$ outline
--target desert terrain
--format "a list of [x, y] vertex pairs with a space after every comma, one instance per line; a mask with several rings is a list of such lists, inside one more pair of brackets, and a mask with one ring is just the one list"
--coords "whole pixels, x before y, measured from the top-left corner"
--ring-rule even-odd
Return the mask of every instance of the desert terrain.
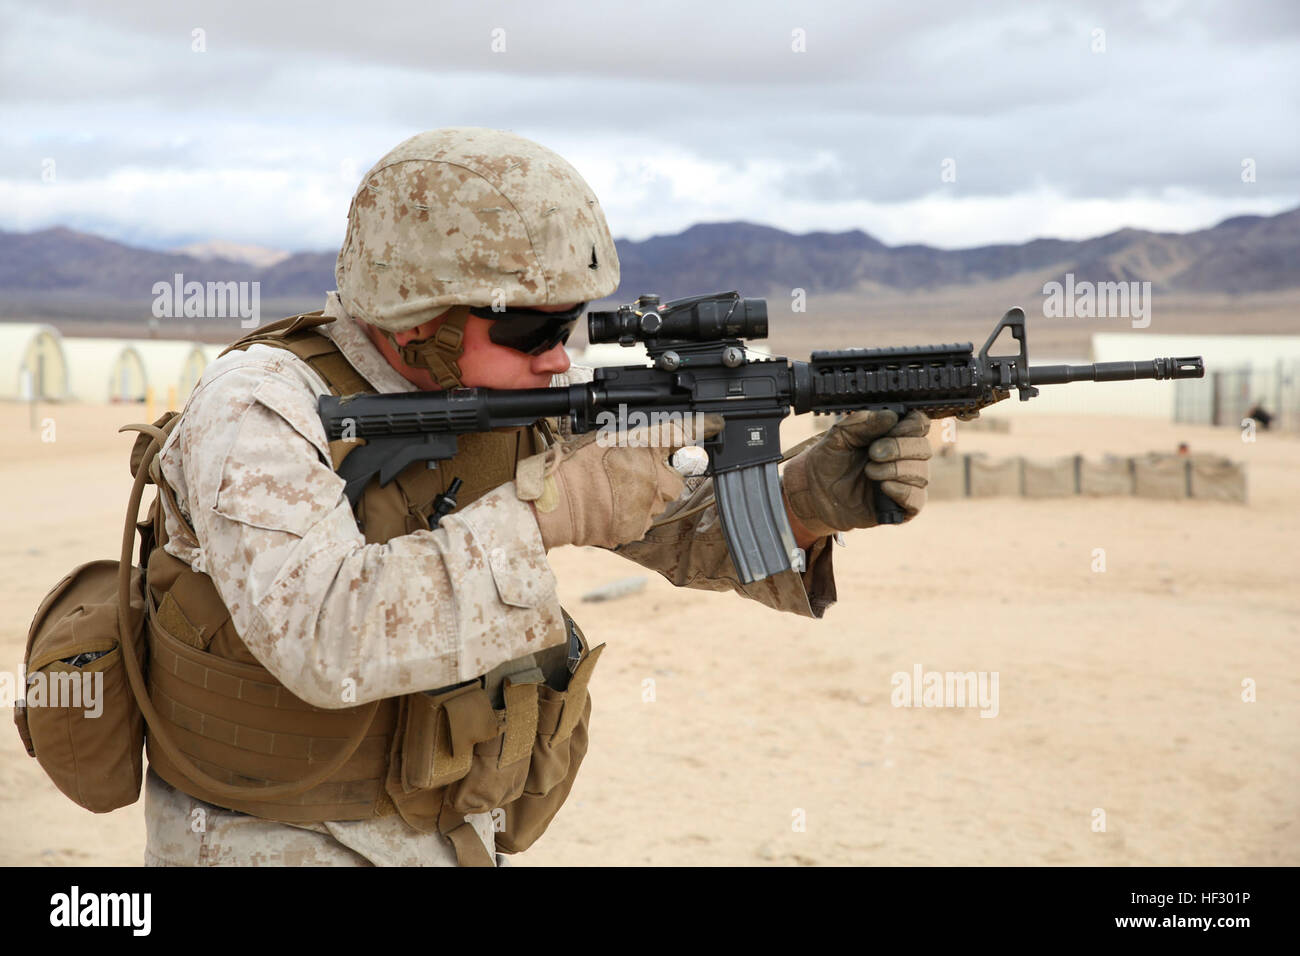
[[[1123, 498], [1040, 500], [1013, 498], [933, 502], [909, 525], [854, 532], [834, 554], [839, 601], [821, 621], [776, 613], [736, 595], [675, 589], [656, 575], [604, 551], [566, 548], [552, 555], [564, 601], [592, 640], [609, 644], [594, 677], [591, 749], [568, 803], [537, 847], [514, 859], [518, 865], [581, 864], [824, 865], [852, 864], [1245, 865], [1300, 863], [1300, 590], [1296, 588], [1300, 438], [1263, 432], [1249, 445], [1235, 431], [1126, 418], [1015, 416], [1009, 434], [961, 429], [959, 450], [1039, 456], [1170, 451], [1180, 442], [1247, 462], [1249, 504]], [[42, 595], [73, 565], [117, 552], [127, 490], [130, 437], [114, 433], [118, 425], [145, 417], [139, 407], [41, 406], [34, 431], [25, 406], [0, 405], [8, 445], [0, 465], [4, 533], [0, 550], [0, 668], [17, 673], [28, 623]], [[142, 802], [99, 817], [77, 807], [52, 786], [11, 729], [0, 731], [0, 864], [138, 865], [143, 849]], [[926, 670], [998, 673], [997, 717], [984, 720], [976, 708], [891, 707], [891, 676]], [[646, 588], [614, 602], [583, 604], [580, 595], [601, 584], [644, 573]], [[788, 422], [787, 443], [811, 433], [811, 420]], [[1096, 548], [1105, 549], [1106, 571], [1093, 571]], [[1241, 699], [1246, 680], [1254, 681], [1256, 701]], [[1096, 809], [1105, 811], [1105, 832], [1093, 830]]]

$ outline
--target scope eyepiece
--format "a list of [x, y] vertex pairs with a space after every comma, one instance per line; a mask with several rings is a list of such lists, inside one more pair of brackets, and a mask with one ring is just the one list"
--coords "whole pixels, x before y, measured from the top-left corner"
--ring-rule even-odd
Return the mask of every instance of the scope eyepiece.
[[628, 346], [637, 342], [648, 343], [669, 341], [702, 342], [741, 338], [766, 338], [768, 329], [766, 300], [743, 298], [736, 291], [674, 300], [661, 305], [658, 295], [644, 294], [634, 302], [612, 311], [593, 311], [588, 313], [588, 339], [592, 344], [615, 342]]

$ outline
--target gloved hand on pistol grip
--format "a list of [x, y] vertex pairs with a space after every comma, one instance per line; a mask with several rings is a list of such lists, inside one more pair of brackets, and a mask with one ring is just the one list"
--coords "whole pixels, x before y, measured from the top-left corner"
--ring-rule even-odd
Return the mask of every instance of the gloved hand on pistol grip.
[[723, 423], [719, 416], [705, 416], [697, 435], [694, 420], [688, 416], [685, 424], [675, 423], [643, 427], [618, 435], [603, 431], [590, 433], [519, 462], [516, 472], [516, 490], [519, 498], [532, 503], [546, 550], [568, 544], [611, 548], [643, 538], [656, 516], [684, 492], [684, 479], [668, 461], [678, 449], [718, 433]]
[[900, 421], [893, 411], [869, 411], [854, 413], [827, 431], [817, 443], [794, 457], [786, 464], [781, 481], [792, 513], [812, 533], [819, 536], [878, 525], [874, 497], [877, 486], [901, 506], [910, 521], [925, 505], [931, 450], [927, 437], [930, 421], [922, 412], [913, 410]]

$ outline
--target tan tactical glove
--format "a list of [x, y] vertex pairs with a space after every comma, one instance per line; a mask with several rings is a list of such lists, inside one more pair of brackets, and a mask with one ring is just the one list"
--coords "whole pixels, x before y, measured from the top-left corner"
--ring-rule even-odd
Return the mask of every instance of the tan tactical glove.
[[518, 498], [532, 503], [546, 550], [568, 544], [611, 548], [642, 539], [656, 516], [684, 492], [683, 476], [667, 462], [679, 448], [718, 433], [723, 419], [707, 415], [698, 436], [691, 421], [637, 429], [617, 435], [607, 432], [592, 432], [519, 462], [515, 478]]
[[925, 504], [931, 449], [926, 437], [931, 421], [919, 411], [912, 411], [900, 421], [893, 411], [856, 412], [828, 430], [816, 444], [795, 456], [786, 466], [781, 480], [791, 511], [812, 534], [819, 536], [878, 525], [873, 498], [877, 485], [904, 509], [910, 521]]

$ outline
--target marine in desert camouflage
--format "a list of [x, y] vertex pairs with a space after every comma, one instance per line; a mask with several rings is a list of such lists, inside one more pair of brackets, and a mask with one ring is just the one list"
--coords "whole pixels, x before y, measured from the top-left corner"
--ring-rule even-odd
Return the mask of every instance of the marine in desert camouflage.
[[[742, 586], [730, 561], [707, 480], [685, 484], [665, 460], [673, 449], [605, 448], [556, 454], [563, 428], [540, 426], [485, 466], [496, 476], [430, 528], [427, 507], [410, 500], [401, 533], [378, 533], [379, 518], [353, 511], [334, 468], [347, 451], [329, 443], [315, 408], [332, 387], [310, 361], [264, 340], [230, 351], [208, 368], [161, 452], [161, 474], [176, 504], [166, 506], [166, 554], [210, 579], [230, 616], [219, 628], [171, 617], [208, 654], [265, 668], [295, 699], [325, 710], [417, 697], [426, 691], [474, 683], [497, 702], [509, 687], [527, 681], [563, 686], [572, 669], [571, 631], [558, 601], [546, 550], [561, 544], [601, 544], [687, 587], [738, 592], [778, 610], [819, 618], [836, 598], [829, 543], [834, 532], [871, 525], [872, 474], [885, 476], [910, 518], [924, 505], [928, 421], [871, 416], [851, 417], [791, 463], [799, 480], [790, 517], [808, 557], [806, 567]], [[614, 292], [620, 279], [617, 253], [600, 204], [577, 170], [550, 150], [515, 134], [489, 129], [451, 128], [422, 133], [399, 145], [367, 173], [355, 194], [336, 272], [338, 287], [310, 329], [348, 368], [358, 387], [383, 394], [462, 384], [508, 387], [587, 381], [590, 371], [570, 367], [561, 341], [542, 341], [532, 354], [492, 342], [492, 328], [574, 309]], [[280, 820], [205, 801], [151, 770], [146, 781], [147, 862], [153, 865], [453, 865], [466, 857], [464, 843], [406, 813], [392, 782], [362, 818]], [[500, 860], [493, 812], [464, 815], [489, 859]], [[524, 495], [513, 475], [528, 475]]]

